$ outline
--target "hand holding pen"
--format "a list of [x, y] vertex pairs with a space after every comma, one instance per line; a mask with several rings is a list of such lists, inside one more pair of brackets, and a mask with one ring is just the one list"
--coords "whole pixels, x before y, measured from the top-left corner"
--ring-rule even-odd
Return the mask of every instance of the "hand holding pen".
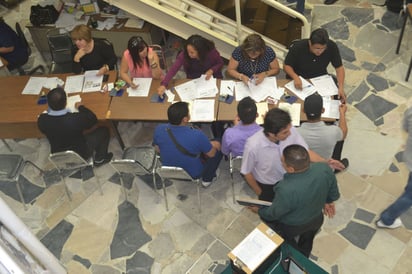
[[301, 90], [303, 89], [302, 82], [302, 81], [299, 76], [295, 78], [294, 81], [294, 85], [296, 89]]

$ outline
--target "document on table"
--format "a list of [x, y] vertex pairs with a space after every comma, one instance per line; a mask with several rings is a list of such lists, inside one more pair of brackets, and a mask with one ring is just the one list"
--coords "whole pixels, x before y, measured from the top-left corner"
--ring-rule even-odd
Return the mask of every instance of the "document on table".
[[97, 76], [98, 70], [91, 70], [89, 71], [85, 71], [84, 76], [84, 80], [82, 92], [89, 92], [100, 91], [103, 80], [103, 75]]
[[313, 78], [310, 79], [312, 83], [317, 91], [321, 96], [330, 96], [337, 95], [338, 93], [338, 88], [335, 83], [332, 77], [328, 74]]
[[321, 117], [326, 118], [330, 118], [339, 119], [340, 115], [339, 110], [340, 105], [340, 101], [338, 100], [333, 100], [328, 97], [323, 97], [323, 105], [324, 111], [321, 115]]
[[68, 96], [67, 99], [67, 104], [66, 108], [68, 108], [72, 113], [77, 112], [78, 112], [78, 110], [75, 106], [76, 102], [81, 102], [81, 98], [80, 95], [74, 95], [72, 96]]
[[74, 75], [70, 76], [67, 76], [64, 90], [65, 88], [66, 93], [70, 94], [71, 93], [82, 92], [84, 80], [84, 75]]
[[278, 106], [278, 108], [286, 111], [289, 112], [290, 115], [292, 120], [292, 125], [295, 126], [300, 126], [300, 119], [301, 109], [301, 105], [300, 103], [296, 103], [290, 104], [286, 102], [280, 102]]
[[198, 99], [193, 101], [191, 105], [191, 122], [210, 122], [215, 120], [215, 107], [214, 109], [215, 100], [213, 99]]
[[219, 91], [216, 84], [216, 78], [211, 77], [209, 80], [206, 80], [206, 75], [200, 75], [202, 76], [198, 78], [193, 80], [195, 82], [196, 90], [196, 98], [208, 98], [215, 97], [216, 95]]
[[260, 125], [264, 123], [264, 117], [268, 111], [268, 106], [267, 102], [259, 102], [261, 103], [256, 103], [258, 116], [256, 119], [256, 123]]
[[299, 77], [302, 82], [302, 90], [296, 89], [294, 85], [294, 81], [291, 81], [286, 84], [285, 87], [291, 91], [298, 97], [302, 100], [305, 100], [306, 97], [316, 92], [316, 91], [315, 87], [306, 80], [300, 76]]
[[233, 249], [231, 253], [244, 264], [253, 272], [278, 246], [274, 241], [257, 228], [255, 228], [246, 238]]
[[234, 96], [235, 85], [235, 81], [231, 80], [221, 80], [220, 89], [220, 94], [223, 95], [229, 95]]
[[133, 78], [133, 83], [137, 85], [137, 88], [134, 89], [130, 87], [128, 88], [127, 89], [127, 90], [129, 97], [147, 97], [149, 93], [152, 81], [152, 78]]
[[192, 80], [179, 85], [174, 87], [174, 88], [178, 94], [182, 102], [189, 102], [193, 101], [196, 97], [196, 86], [194, 81]]
[[240, 101], [245, 97], [249, 96], [257, 102], [261, 102], [268, 97], [272, 97], [276, 96], [277, 89], [276, 77], [266, 77], [263, 82], [256, 86], [252, 81], [246, 85], [242, 82], [236, 82], [235, 85], [236, 101]]
[[22, 94], [29, 95], [39, 95], [44, 83], [47, 81], [47, 77], [30, 77], [24, 88], [22, 92]]

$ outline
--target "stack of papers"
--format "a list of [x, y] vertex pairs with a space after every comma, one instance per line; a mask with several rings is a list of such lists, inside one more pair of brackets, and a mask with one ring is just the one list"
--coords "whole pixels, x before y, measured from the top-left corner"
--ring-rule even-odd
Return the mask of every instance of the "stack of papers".
[[218, 92], [218, 88], [217, 87], [215, 78], [211, 78], [208, 80], [205, 79], [205, 75], [202, 75], [201, 77], [187, 82], [182, 84], [175, 87], [176, 92], [179, 94], [181, 101], [190, 102], [196, 99], [201, 98], [210, 98], [215, 97]]
[[30, 77], [24, 88], [22, 92], [22, 94], [29, 95], [39, 95], [44, 83], [48, 82], [47, 81], [47, 77]]
[[300, 126], [300, 120], [301, 108], [301, 104], [299, 103], [295, 103], [291, 104], [284, 102], [280, 102], [278, 107], [283, 110], [289, 112], [290, 115], [292, 120], [292, 125], [295, 126]]
[[285, 87], [291, 91], [298, 97], [302, 100], [304, 101], [306, 97], [316, 92], [316, 91], [315, 87], [306, 80], [300, 76], [299, 77], [302, 82], [302, 90], [296, 89], [294, 83], [294, 81], [291, 81], [286, 84]]
[[255, 84], [254, 81], [249, 81], [248, 85], [246, 85], [242, 82], [236, 82], [235, 85], [236, 97], [236, 101], [239, 101], [248, 96], [249, 96], [257, 102], [260, 102], [264, 100], [268, 97], [276, 98], [277, 89], [278, 91], [276, 77], [266, 77], [263, 82], [258, 85]]
[[340, 117], [339, 109], [340, 105], [340, 101], [338, 100], [333, 100], [328, 97], [323, 97], [323, 105], [324, 111], [321, 116], [321, 117], [326, 118], [330, 118], [339, 119]]
[[85, 75], [80, 75], [68, 76], [66, 79], [65, 90], [67, 93], [86, 92], [91, 92], [100, 91], [103, 79], [103, 75], [98, 76], [96, 75], [98, 71], [99, 70], [93, 70], [91, 71], [87, 71], [83, 74]]
[[312, 83], [317, 91], [321, 96], [330, 96], [337, 95], [338, 93], [338, 88], [335, 83], [333, 79], [330, 75], [323, 75], [318, 77], [312, 78], [310, 79]]
[[190, 122], [210, 122], [215, 120], [215, 107], [214, 109], [215, 100], [213, 99], [198, 99], [200, 100], [195, 100], [190, 104], [189, 109], [191, 110], [190, 114], [191, 118]]
[[147, 97], [149, 93], [152, 81], [152, 78], [133, 78], [133, 83], [137, 85], [137, 88], [134, 89], [130, 87], [128, 88], [127, 89], [127, 90], [129, 97]]

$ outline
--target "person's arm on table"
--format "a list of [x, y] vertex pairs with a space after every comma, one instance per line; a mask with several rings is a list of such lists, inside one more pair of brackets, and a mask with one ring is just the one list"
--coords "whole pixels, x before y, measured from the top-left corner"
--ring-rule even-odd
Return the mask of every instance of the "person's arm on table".
[[137, 85], [133, 83], [133, 81], [129, 75], [129, 70], [128, 63], [124, 55], [121, 60], [120, 71], [120, 78], [126, 82], [126, 84], [127, 84], [133, 89], [137, 88]]
[[299, 75], [296, 74], [292, 66], [284, 64], [284, 71], [293, 79], [295, 88], [301, 90], [302, 88], [302, 82], [299, 76]]
[[184, 60], [184, 55], [183, 51], [180, 53], [179, 53], [175, 61], [172, 66], [169, 70], [165, 76], [158, 89], [158, 95], [162, 98], [163, 98], [166, 88], [168, 85], [171, 79], [175, 76], [177, 72], [183, 64]]

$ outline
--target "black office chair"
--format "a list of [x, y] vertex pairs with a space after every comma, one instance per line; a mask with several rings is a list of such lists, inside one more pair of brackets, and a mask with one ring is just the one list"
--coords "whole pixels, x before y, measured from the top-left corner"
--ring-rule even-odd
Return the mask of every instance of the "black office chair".
[[47, 38], [51, 56], [52, 58], [52, 62], [48, 73], [69, 73], [73, 71], [73, 48], [74, 46], [71, 38], [69, 34], [66, 30], [57, 28], [56, 29], [52, 29], [47, 32]]
[[[108, 39], [104, 38], [93, 38], [94, 40], [98, 40], [103, 42], [111, 47], [114, 53], [114, 47], [113, 45]], [[115, 63], [114, 68], [117, 72], [118, 70], [117, 63]]]
[[[18, 37], [26, 48], [27, 50], [29, 58], [30, 57], [32, 52], [29, 44], [23, 32], [19, 23], [16, 23], [15, 27]], [[44, 66], [40, 65], [37, 66], [27, 71], [23, 68], [23, 66], [28, 63], [26, 62], [25, 64], [21, 64], [17, 69], [18, 70], [20, 75], [31, 75], [37, 72], [38, 71], [42, 71], [39, 73], [44, 74], [45, 72], [45, 70]]]

